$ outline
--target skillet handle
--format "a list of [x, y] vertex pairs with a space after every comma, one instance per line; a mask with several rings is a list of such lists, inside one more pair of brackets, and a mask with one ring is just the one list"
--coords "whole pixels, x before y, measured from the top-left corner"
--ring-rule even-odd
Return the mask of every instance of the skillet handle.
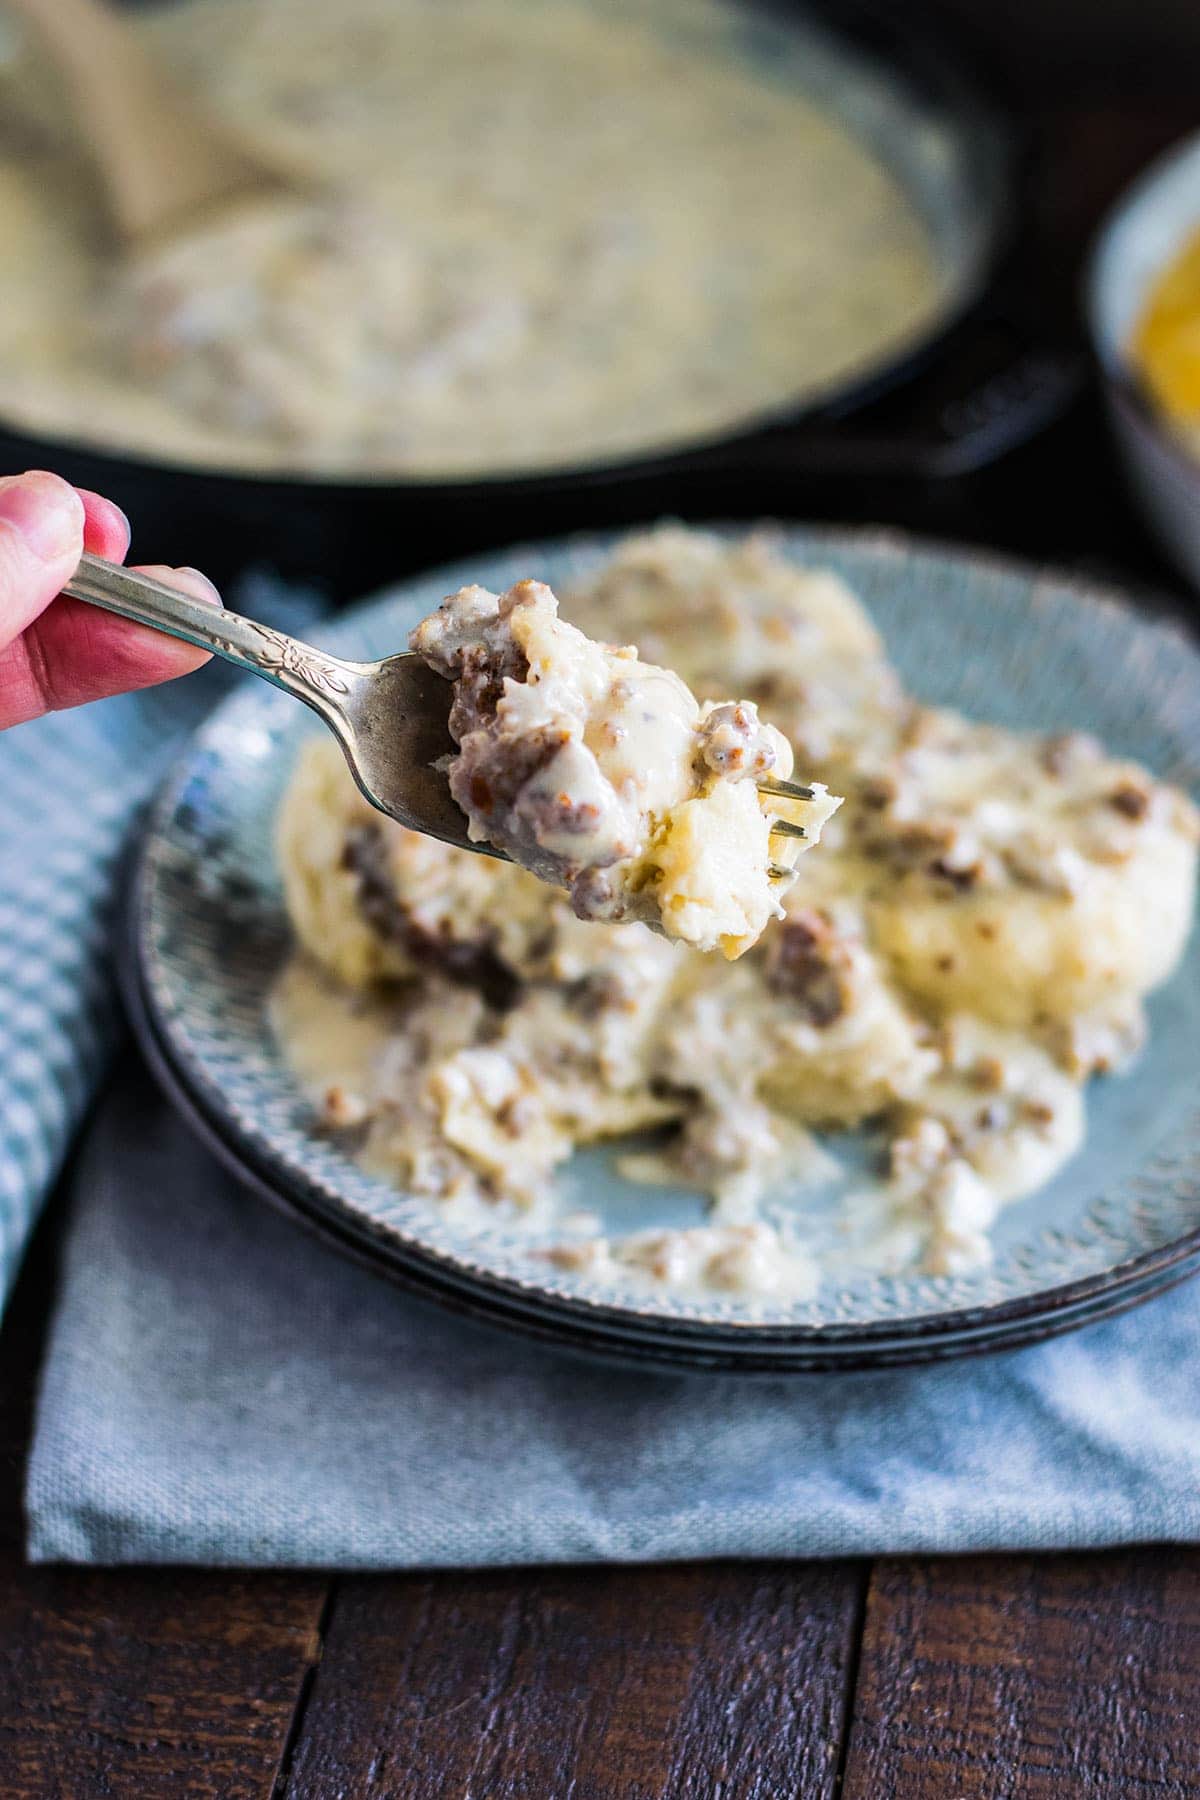
[[1085, 381], [1086, 357], [1077, 347], [1041, 342], [1007, 318], [992, 318], [967, 328], [960, 355], [947, 351], [946, 366], [927, 369], [905, 388], [863, 411], [838, 420], [824, 418], [791, 430], [784, 428], [728, 448], [721, 446], [688, 459], [690, 470], [781, 477], [851, 477], [861, 479], [944, 480], [968, 475], [992, 465], [1054, 423], [1076, 401]]

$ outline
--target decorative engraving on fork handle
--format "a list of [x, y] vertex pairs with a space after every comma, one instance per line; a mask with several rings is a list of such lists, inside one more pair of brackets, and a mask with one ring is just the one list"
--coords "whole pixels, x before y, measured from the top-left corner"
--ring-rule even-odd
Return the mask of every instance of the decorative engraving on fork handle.
[[[213, 632], [212, 639], [214, 648], [241, 661], [251, 663], [273, 676], [290, 675], [323, 693], [344, 696], [350, 692], [350, 684], [336, 665], [311, 648], [256, 621], [239, 618], [240, 636], [236, 641]], [[252, 632], [258, 643], [248, 643], [245, 638]]]
[[122, 616], [217, 653], [272, 680], [324, 713], [341, 713], [340, 701], [353, 693], [353, 672], [337, 659], [254, 620], [201, 601], [186, 592], [85, 552], [75, 573], [63, 591]]

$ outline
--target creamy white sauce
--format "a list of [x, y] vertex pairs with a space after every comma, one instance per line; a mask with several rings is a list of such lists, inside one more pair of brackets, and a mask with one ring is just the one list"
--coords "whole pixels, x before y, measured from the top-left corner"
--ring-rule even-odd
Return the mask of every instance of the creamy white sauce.
[[[758, 1310], [867, 1269], [957, 1274], [986, 1265], [999, 1209], [1044, 1187], [1080, 1147], [1088, 1076], [1124, 1065], [1142, 1040], [1141, 997], [1171, 974], [1192, 923], [1199, 818], [1187, 797], [1085, 739], [1015, 734], [916, 704], [903, 690], [857, 600], [837, 579], [794, 568], [761, 536], [737, 542], [667, 527], [626, 541], [564, 607], [581, 625], [625, 638], [679, 670], [704, 702], [738, 684], [803, 750], [803, 763], [848, 797], [784, 897], [784, 915], [733, 965], [673, 945], [639, 925], [580, 922], [563, 894], [510, 865], [445, 847], [371, 818], [332, 744], [313, 744], [294, 777], [281, 817], [281, 858], [290, 911], [304, 947], [353, 990], [381, 973], [407, 979], [408, 1010], [388, 1025], [365, 1097], [370, 1165], [485, 1231], [489, 1207], [527, 1220], [530, 1246], [599, 1291], [627, 1281], [733, 1293]], [[597, 1221], [572, 1224], [555, 1177], [576, 1148], [659, 1125], [676, 1127], [652, 1149], [618, 1149], [618, 1174], [709, 1197], [704, 1226], [607, 1240]], [[826, 1134], [864, 1124], [879, 1136], [875, 1179], [840, 1173], [823, 1148]], [[511, 985], [497, 1006], [445, 978], [446, 956], [493, 958]], [[369, 883], [382, 883], [394, 912], [378, 915]], [[373, 827], [373, 856], [345, 855]]]
[[290, 1065], [316, 1107], [338, 1111], [337, 1099], [330, 1108], [330, 1095], [346, 1096], [353, 1115], [373, 1087], [376, 1066], [396, 1019], [366, 996], [349, 994], [312, 968], [290, 963], [271, 994], [270, 1023], [274, 1034], [287, 1045]]
[[820, 1287], [821, 1271], [816, 1259], [782, 1238], [777, 1229], [760, 1221], [741, 1225], [711, 1225], [634, 1233], [618, 1240], [600, 1235], [580, 1241], [565, 1241], [544, 1254], [557, 1268], [584, 1275], [597, 1287], [664, 1289], [680, 1293], [727, 1293], [754, 1297], [760, 1301], [796, 1302], [811, 1299]]
[[0, 315], [0, 411], [35, 429], [176, 458], [231, 466], [434, 474], [589, 462], [723, 429], [761, 409], [826, 388], [919, 329], [939, 302], [941, 286], [926, 228], [898, 182], [866, 146], [814, 105], [721, 48], [731, 13], [705, 0], [659, 0], [655, 7], [563, 0], [208, 0], [135, 15], [136, 26], [182, 82], [259, 144], [333, 190], [330, 203], [241, 217], [172, 245], [127, 271], [113, 270], [98, 187], [50, 73], [29, 53], [9, 73], [0, 109], [0, 231], [5, 246]]

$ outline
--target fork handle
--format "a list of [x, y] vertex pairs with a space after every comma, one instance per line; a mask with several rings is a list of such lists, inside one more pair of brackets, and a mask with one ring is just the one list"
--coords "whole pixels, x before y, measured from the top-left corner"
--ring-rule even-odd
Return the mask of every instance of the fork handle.
[[336, 714], [338, 700], [349, 694], [359, 667], [230, 610], [199, 601], [152, 578], [85, 552], [64, 593], [212, 652], [239, 667], [253, 672], [304, 701], [328, 719]]

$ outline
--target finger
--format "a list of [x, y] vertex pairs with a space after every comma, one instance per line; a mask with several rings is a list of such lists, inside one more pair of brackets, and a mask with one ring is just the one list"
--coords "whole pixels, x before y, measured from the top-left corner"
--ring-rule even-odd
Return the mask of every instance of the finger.
[[74, 571], [83, 547], [84, 503], [72, 487], [58, 477], [45, 471], [30, 471], [22, 475], [0, 478], [0, 647], [10, 645], [51, 602]]
[[[208, 660], [208, 653], [80, 601], [61, 597], [30, 626], [19, 640], [0, 653], [0, 728], [22, 722], [48, 711], [69, 708], [97, 699], [171, 680], [196, 669]], [[153, 565], [142, 571], [215, 606], [220, 604], [215, 588], [199, 572]]]
[[87, 489], [79, 488], [78, 493], [84, 509], [84, 547], [92, 553], [116, 562], [123, 562], [129, 548], [131, 529], [127, 516], [114, 502]]

